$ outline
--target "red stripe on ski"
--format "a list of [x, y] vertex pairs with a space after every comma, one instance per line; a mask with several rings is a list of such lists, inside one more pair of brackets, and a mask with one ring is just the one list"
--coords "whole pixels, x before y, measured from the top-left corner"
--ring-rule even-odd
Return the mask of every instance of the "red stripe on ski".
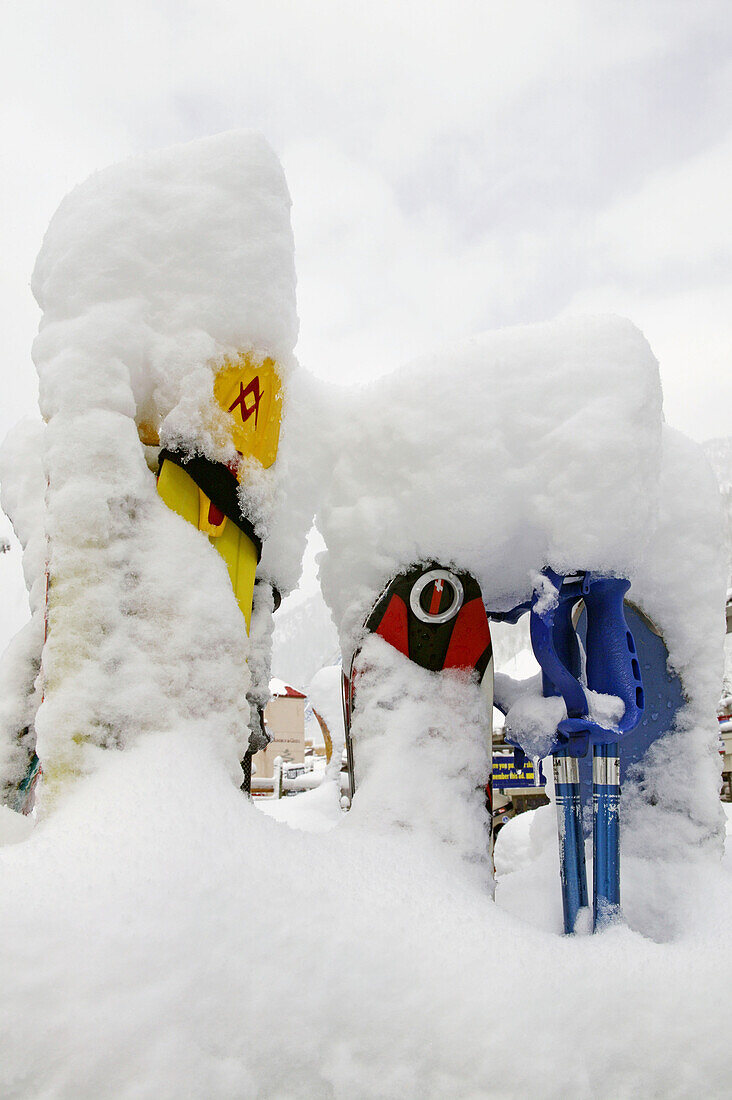
[[409, 653], [408, 632], [408, 615], [407, 606], [400, 597], [393, 595], [378, 627], [375, 632], [401, 653], [408, 657]]
[[430, 616], [435, 616], [439, 614], [444, 584], [443, 579], [438, 579], [434, 583], [429, 612]]
[[466, 603], [460, 611], [456, 620], [443, 666], [443, 668], [474, 668], [487, 648], [491, 645], [490, 629], [482, 599], [477, 598]]
[[224, 512], [222, 512], [220, 508], [212, 502], [209, 503], [208, 522], [213, 526], [220, 526], [226, 517]]

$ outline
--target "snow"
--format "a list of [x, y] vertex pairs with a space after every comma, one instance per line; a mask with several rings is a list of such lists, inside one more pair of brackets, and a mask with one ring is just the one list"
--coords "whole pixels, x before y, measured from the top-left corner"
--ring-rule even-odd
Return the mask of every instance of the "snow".
[[402, 831], [423, 837], [423, 843], [445, 851], [446, 856], [471, 868], [484, 884], [490, 882], [488, 816], [485, 810], [485, 781], [490, 772], [490, 719], [481, 690], [465, 673], [455, 672], [438, 676], [416, 666], [377, 635], [367, 638], [359, 656], [351, 734], [354, 746], [356, 791], [349, 817], [349, 827], [360, 822], [385, 833]]
[[[511, 742], [519, 745], [530, 758], [545, 758], [551, 751], [559, 723], [568, 717], [564, 700], [560, 697], [542, 697], [541, 677], [532, 677], [529, 681], [511, 685], [509, 692], [499, 695], [502, 703], [513, 697], [505, 716], [506, 734]], [[615, 696], [605, 695], [586, 689], [589, 718], [606, 729], [617, 729], [625, 709], [623, 701]], [[504, 685], [503, 675], [498, 682], [498, 692]]]
[[334, 746], [340, 743], [340, 750], [344, 748], [345, 738], [341, 684], [342, 672], [340, 663], [321, 668], [311, 681], [308, 690], [308, 697], [313, 707], [320, 715], [328, 727]]
[[23, 578], [22, 550], [12, 531], [11, 525], [0, 514], [0, 593], [2, 593], [2, 615], [0, 619], [0, 653], [29, 618], [28, 596]]
[[506, 733], [512, 742], [519, 744], [530, 758], [543, 758], [547, 756], [555, 739], [558, 724], [568, 716], [563, 699], [559, 697], [543, 698], [540, 683], [532, 683], [532, 689], [519, 696], [506, 713], [505, 725]]
[[30, 611], [25, 607], [23, 619], [42, 608], [45, 600], [45, 585], [41, 578], [44, 570], [46, 549], [43, 500], [46, 484], [42, 458], [43, 425], [38, 421], [22, 420], [8, 433], [0, 449], [0, 483], [3, 489], [0, 498], [4, 512], [11, 517], [16, 535], [23, 547], [23, 574], [30, 601]]
[[[705, 453], [711, 464], [717, 478], [722, 502], [725, 542], [727, 551], [728, 592], [727, 597], [728, 606], [732, 601], [732, 436], [707, 441], [703, 446]], [[718, 709], [720, 714], [728, 713], [732, 708], [732, 633], [728, 633], [725, 640], [725, 666], [722, 692]]]
[[547, 564], [562, 572], [577, 568], [633, 574], [656, 523], [662, 450], [661, 393], [658, 366], [644, 337], [630, 322], [614, 317], [589, 317], [504, 330], [459, 342], [357, 391], [334, 394], [335, 465], [325, 484], [316, 521], [329, 550], [320, 567], [323, 591], [340, 632], [343, 653], [350, 655], [374, 598], [394, 574], [413, 562], [435, 560], [474, 573], [492, 610], [508, 609], [532, 594], [532, 576]]
[[25, 840], [31, 835], [34, 825], [33, 817], [16, 812], [6, 805], [0, 805], [0, 845], [6, 845], [18, 843]]
[[97, 173], [65, 197], [51, 223], [33, 274], [33, 291], [44, 313], [41, 328], [33, 349], [40, 380], [40, 407], [45, 419], [95, 407], [156, 427], [165, 446], [183, 445], [215, 458], [234, 458], [212, 390], [213, 367], [228, 355], [246, 351], [276, 359], [287, 390], [286, 402], [297, 415], [284, 417], [278, 464], [255, 479], [261, 527], [274, 535], [266, 549], [262, 572], [286, 592], [297, 583], [304, 539], [313, 511], [308, 492], [303, 385], [292, 353], [297, 336], [294, 257], [288, 188], [277, 158], [261, 136], [235, 131], [135, 158]]
[[[551, 807], [537, 812], [532, 844], [547, 854], [546, 864], [521, 862], [500, 877], [495, 905], [481, 877], [413, 833], [372, 828], [330, 808], [316, 811], [312, 803], [327, 800], [322, 790], [284, 800], [291, 827], [269, 819], [239, 796], [213, 745], [167, 734], [140, 740], [128, 753], [108, 754], [95, 775], [24, 843], [2, 849], [0, 968], [5, 1006], [0, 1083], [3, 1094], [93, 1097], [388, 1096], [540, 1095], [544, 1097], [725, 1095], [730, 1065], [725, 1025], [732, 1003], [725, 963], [732, 905], [732, 860], [721, 870], [699, 865], [685, 868], [683, 922], [672, 942], [654, 942], [626, 926], [586, 939], [563, 940]], [[304, 818], [320, 817], [317, 834], [292, 829], [299, 808]], [[524, 821], [507, 825], [497, 852]]]
[[41, 412], [49, 418], [62, 408], [94, 405], [152, 420], [170, 415], [183, 436], [190, 437], [190, 408], [198, 415], [197, 385], [209, 386], [207, 364], [225, 349], [259, 348], [287, 364], [297, 337], [293, 243], [289, 217], [290, 200], [284, 176], [275, 155], [261, 136], [234, 131], [150, 154], [99, 171], [65, 197], [50, 225], [33, 276], [33, 292], [45, 316], [33, 356], [42, 362]]
[[728, 557], [728, 567], [729, 585], [732, 589], [732, 435], [721, 438], [710, 440], [703, 444], [704, 451], [717, 477], [723, 504], [725, 535]]
[[[44, 524], [45, 479], [40, 447], [43, 431], [41, 422], [22, 421], [8, 434], [0, 450], [1, 503], [7, 514], [12, 517], [16, 534], [23, 547], [22, 574], [26, 590], [23, 606], [17, 608], [16, 631], [3, 648], [0, 658], [0, 789], [3, 801], [24, 777], [35, 747], [34, 724], [42, 696], [37, 682], [45, 631], [45, 576], [46, 542]], [[3, 597], [8, 598], [8, 588], [3, 586]]]
[[[679, 897], [678, 866], [686, 860], [717, 859], [721, 841], [716, 714], [722, 671], [724, 568], [718, 489], [702, 449], [663, 423], [659, 367], [644, 337], [627, 319], [590, 316], [504, 330], [458, 343], [355, 392], [335, 392], [331, 411], [339, 456], [324, 486], [316, 521], [328, 547], [320, 562], [323, 593], [331, 609], [346, 662], [362, 638], [362, 624], [386, 582], [415, 562], [429, 561], [471, 572], [479, 581], [488, 610], [503, 611], [529, 598], [545, 565], [561, 573], [585, 569], [630, 579], [630, 596], [662, 634], [687, 699], [672, 728], [645, 760], [643, 775], [625, 784], [622, 807], [637, 848], [657, 861], [651, 894], [664, 895], [671, 914]], [[497, 686], [515, 708], [509, 719], [525, 739], [529, 753], [546, 751], [555, 704], [518, 696], [503, 680]], [[544, 601], [549, 605], [554, 594], [542, 579]], [[646, 934], [654, 935], [651, 911]]]
[[332, 748], [331, 758], [326, 767], [326, 780], [335, 790], [340, 801], [341, 793], [341, 768], [345, 755], [345, 723], [343, 711], [342, 684], [342, 669], [340, 663], [321, 668], [311, 681], [308, 690], [308, 694], [311, 706], [325, 724], [330, 735]]
[[9, 523], [0, 515], [0, 545], [5, 548], [0, 554], [0, 733], [0, 804], [7, 796], [10, 790], [25, 773], [33, 735], [28, 732], [32, 727], [37, 703], [33, 696], [33, 685], [37, 675], [40, 653], [43, 641], [42, 615], [30, 622], [29, 600], [23, 574], [22, 552]]
[[[277, 359], [286, 393], [279, 463], [254, 479], [260, 529], [277, 544], [266, 544], [260, 575], [286, 592], [296, 582], [306, 534], [312, 518], [299, 371], [292, 352], [297, 333], [293, 247], [287, 186], [276, 156], [260, 136], [234, 132], [154, 153], [99, 172], [65, 198], [51, 222], [33, 276], [33, 291], [44, 312], [33, 352], [39, 376], [39, 403], [47, 424], [17, 431], [6, 443], [2, 499], [25, 549], [26, 579], [37, 614], [44, 601], [46, 560], [49, 574], [48, 631], [34, 704], [38, 750], [45, 768], [40, 807], [44, 813], [72, 777], [92, 772], [103, 748], [127, 746], [152, 731], [194, 729], [218, 742], [234, 778], [247, 736], [247, 691], [253, 673], [252, 701], [257, 703], [268, 678], [272, 602], [263, 585], [257, 596], [252, 638], [248, 640], [222, 560], [212, 547], [160, 501], [138, 429], [218, 460], [233, 457], [223, 441], [221, 413], [213, 398], [213, 371], [230, 355], [243, 352]], [[18, 707], [0, 727], [0, 763], [17, 778]], [[31, 656], [38, 664], [39, 649], [22, 655], [27, 687]], [[13, 678], [21, 679], [13, 657]]]
[[257, 799], [257, 807], [266, 815], [295, 829], [308, 833], [326, 833], [336, 827], [342, 818], [342, 811], [340, 807], [340, 793], [335, 782], [325, 782], [319, 786], [295, 796], [284, 797], [280, 799], [261, 798]]
[[[46, 235], [32, 285], [45, 314], [34, 349], [44, 423], [17, 429], [0, 455], [4, 502], [22, 545], [32, 616], [0, 666], [0, 776], [16, 783], [35, 731], [45, 776], [35, 820], [0, 814], [0, 1095], [61, 1097], [350, 1097], [724, 1095], [731, 1067], [724, 1022], [732, 1007], [726, 968], [732, 900], [732, 855], [721, 861], [723, 833], [715, 709], [720, 687], [724, 591], [717, 487], [701, 450], [663, 424], [658, 365], [639, 330], [617, 317], [567, 320], [475, 337], [355, 392], [317, 384], [295, 361], [295, 279], [287, 187], [276, 157], [260, 137], [234, 133], [163, 151], [98, 173], [64, 200]], [[222, 560], [207, 540], [161, 503], [138, 428], [153, 423], [164, 441], [226, 458], [210, 393], [215, 363], [239, 349], [277, 357], [286, 390], [279, 460], [253, 487], [266, 544], [260, 573], [286, 595], [295, 585], [314, 510], [325, 544], [320, 575], [346, 660], [361, 642], [360, 625], [385, 582], [412, 562], [431, 559], [475, 573], [491, 610], [503, 610], [527, 598], [543, 566], [627, 575], [633, 597], [661, 630], [687, 699], [673, 729], [651, 752], [641, 781], [625, 784], [622, 808], [623, 922], [593, 936], [562, 937], [556, 834], [551, 805], [508, 824], [498, 840], [495, 898], [488, 859], [484, 786], [490, 751], [488, 712], [477, 685], [463, 674], [427, 674], [375, 637], [362, 646], [353, 730], [358, 787], [348, 815], [339, 810], [340, 727], [335, 664], [313, 675], [309, 697], [331, 725], [335, 752], [319, 789], [259, 807], [238, 791], [253, 677], [256, 702], [268, 680], [272, 595], [260, 585], [248, 639]], [[530, 676], [525, 623], [495, 631], [504, 669]], [[531, 709], [536, 680], [519, 685], [504, 677], [496, 682], [521, 725], [546, 725]], [[49, 562], [48, 637], [44, 645], [45, 563]]]
[[337, 632], [320, 590], [316, 589], [301, 598], [298, 590], [284, 601], [274, 617], [274, 627], [272, 651], [272, 670], [280, 679], [284, 679], [304, 691], [321, 668], [340, 661], [340, 650]]

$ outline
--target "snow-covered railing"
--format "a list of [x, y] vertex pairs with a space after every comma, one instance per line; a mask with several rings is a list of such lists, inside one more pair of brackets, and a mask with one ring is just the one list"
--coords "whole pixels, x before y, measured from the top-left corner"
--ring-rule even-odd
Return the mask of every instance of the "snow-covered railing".
[[297, 774], [290, 777], [279, 756], [274, 762], [274, 775], [270, 777], [261, 777], [253, 776], [251, 787], [252, 795], [260, 795], [271, 792], [272, 797], [280, 799], [286, 791], [300, 792], [317, 788], [322, 782], [325, 775], [325, 770], [313, 771], [308, 771], [302, 774]]

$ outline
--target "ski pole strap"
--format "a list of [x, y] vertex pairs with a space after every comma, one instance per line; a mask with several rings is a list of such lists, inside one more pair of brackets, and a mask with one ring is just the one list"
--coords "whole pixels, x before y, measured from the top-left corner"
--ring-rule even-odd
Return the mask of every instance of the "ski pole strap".
[[212, 461], [201, 455], [190, 455], [181, 450], [170, 450], [162, 448], [159, 457], [159, 470], [166, 460], [180, 466], [191, 478], [198, 487], [225, 516], [232, 521], [239, 530], [249, 538], [255, 548], [258, 564], [262, 555], [262, 541], [256, 533], [252, 522], [242, 511], [238, 494], [239, 483], [236, 477], [227, 466]]

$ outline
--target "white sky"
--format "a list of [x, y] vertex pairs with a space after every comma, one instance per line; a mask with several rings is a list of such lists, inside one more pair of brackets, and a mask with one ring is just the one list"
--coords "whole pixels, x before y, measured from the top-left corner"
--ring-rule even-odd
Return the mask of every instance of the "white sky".
[[371, 2], [118, 0], [4, 0], [0, 60], [2, 134], [0, 310], [3, 330], [1, 436], [20, 415], [34, 412], [35, 380], [29, 350], [39, 317], [28, 284], [44, 231], [63, 194], [97, 168], [144, 150], [239, 126], [262, 131], [283, 160], [294, 204], [302, 363], [320, 376], [350, 381], [376, 376], [440, 343], [486, 329], [584, 310], [621, 312], [640, 324], [661, 363], [667, 420], [698, 439], [729, 434], [732, 403], [732, 232], [732, 4], [727, 0], [554, 0], [550, 3], [376, 0]]

